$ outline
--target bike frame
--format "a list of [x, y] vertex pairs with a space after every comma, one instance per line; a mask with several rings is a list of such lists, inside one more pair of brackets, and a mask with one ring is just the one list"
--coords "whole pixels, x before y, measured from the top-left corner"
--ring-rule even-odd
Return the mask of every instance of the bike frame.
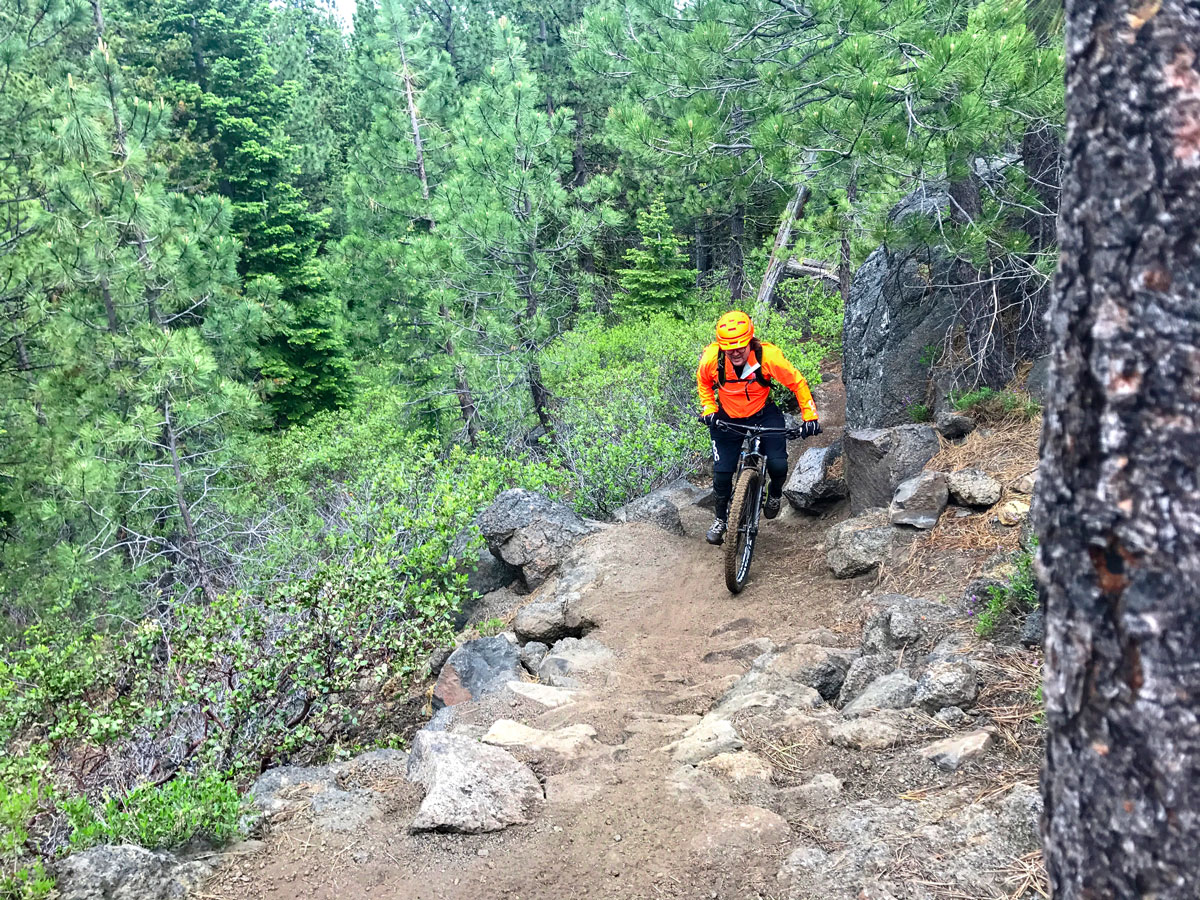
[[741, 425], [729, 422], [720, 422], [718, 427], [743, 436], [742, 448], [733, 479], [735, 490], [747, 469], [757, 472], [757, 489], [742, 502], [750, 502], [750, 507], [733, 524], [733, 530], [727, 533], [726, 541], [733, 541], [732, 547], [738, 556], [735, 569], [731, 569], [727, 558], [726, 578], [728, 587], [735, 593], [740, 591], [747, 578], [759, 529], [764, 493], [767, 489], [768, 479], [765, 456], [761, 450], [761, 438], [768, 434], [783, 434], [787, 440], [802, 436], [794, 429]]

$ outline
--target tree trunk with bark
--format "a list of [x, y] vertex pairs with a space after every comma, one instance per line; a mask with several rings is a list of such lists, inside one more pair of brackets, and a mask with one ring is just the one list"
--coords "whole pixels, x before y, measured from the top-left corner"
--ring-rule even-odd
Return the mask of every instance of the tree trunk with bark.
[[729, 280], [731, 299], [736, 306], [742, 298], [745, 282], [744, 262], [745, 204], [738, 204], [733, 211], [730, 222], [730, 271]]
[[770, 258], [756, 297], [755, 314], [761, 317], [770, 309], [774, 292], [788, 259], [792, 240], [792, 233], [796, 223], [803, 214], [812, 192], [806, 180], [800, 184], [795, 195], [786, 209], [774, 242]]
[[1060, 234], [1061, 258], [1051, 319], [1055, 364], [1044, 430], [1044, 453], [1036, 507], [1042, 539], [1039, 564], [1047, 599], [1045, 698], [1049, 725], [1044, 783], [1046, 860], [1056, 900], [1147, 898], [1178, 900], [1200, 896], [1200, 447], [1200, 33], [1200, 8], [1194, 0], [1166, 0], [1132, 4], [1076, 0], [1067, 3], [1068, 136]]

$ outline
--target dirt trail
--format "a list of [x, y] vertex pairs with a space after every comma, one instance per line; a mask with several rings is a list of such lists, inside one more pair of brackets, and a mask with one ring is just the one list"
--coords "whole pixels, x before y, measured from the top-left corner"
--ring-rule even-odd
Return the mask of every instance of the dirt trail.
[[[760, 651], [746, 644], [768, 638], [777, 649], [802, 642], [857, 650], [863, 642], [863, 613], [883, 588], [957, 597], [981, 561], [963, 553], [917, 555], [900, 565], [911, 577], [838, 581], [829, 574], [822, 546], [827, 528], [849, 513], [840, 507], [819, 518], [796, 514], [785, 505], [783, 516], [764, 524], [748, 586], [736, 597], [724, 587], [721, 552], [702, 541], [712, 513], [690, 505], [680, 510], [687, 537], [678, 537], [643, 523], [608, 527], [579, 543], [576, 563], [599, 574], [585, 600], [599, 627], [587, 635], [615, 652], [615, 659], [585, 678], [586, 690], [573, 702], [551, 710], [507, 692], [456, 707], [453, 727], [476, 737], [502, 717], [547, 731], [574, 724], [594, 727], [598, 745], [579, 757], [510, 747], [544, 784], [545, 800], [531, 824], [484, 835], [408, 833], [424, 791], [399, 777], [373, 788], [387, 797], [383, 814], [348, 833], [330, 833], [302, 815], [275, 825], [261, 845], [228, 859], [199, 896], [204, 900], [289, 900], [293, 898], [396, 898], [400, 900], [561, 900], [565, 898], [787, 900], [868, 897], [874, 900], [931, 900], [1035, 897], [1042, 878], [1036, 849], [1038, 737], [1028, 726], [1028, 698], [1038, 659], [976, 641], [967, 620], [954, 622], [955, 639], [974, 660], [983, 685], [977, 708], [951, 727], [917, 710], [886, 710], [871, 721], [893, 735], [877, 747], [848, 750], [830, 745], [827, 728], [843, 716], [826, 704], [807, 713], [775, 706], [766, 731], [755, 733], [762, 719], [736, 720], [748, 751], [721, 758], [728, 768], [680, 765], [666, 748], [716, 705]], [[915, 751], [955, 730], [983, 726], [1002, 739], [984, 758], [952, 772], [941, 772]], [[876, 658], [919, 675], [941, 630], [927, 642]], [[835, 381], [823, 389], [833, 428], [816, 443], [827, 444], [840, 432], [841, 384]], [[524, 603], [555, 595], [553, 581]]]
[[620, 898], [769, 896], [786, 847], [772, 833], [749, 840], [716, 839], [731, 846], [708, 848], [709, 836], [746, 819], [746, 808], [723, 809], [706, 805], [703, 792], [671, 786], [670, 777], [679, 765], [660, 749], [679, 734], [656, 734], [645, 718], [705, 713], [749, 662], [702, 662], [708, 653], [764, 636], [781, 644], [816, 626], [858, 632], [861, 584], [832, 581], [813, 559], [829, 521], [789, 515], [765, 525], [749, 584], [740, 596], [730, 596], [723, 583], [719, 551], [702, 542], [709, 514], [694, 508], [683, 511], [688, 537], [674, 537], [647, 525], [613, 526], [583, 545], [588, 558], [599, 562], [606, 579], [598, 591], [602, 622], [591, 635], [618, 654], [610, 672], [579, 702], [543, 713], [523, 706], [503, 713], [543, 729], [584, 722], [595, 727], [604, 750], [592, 758], [560, 764], [535, 759], [535, 770], [547, 778], [547, 803], [534, 824], [489, 835], [408, 834], [407, 829], [421, 798], [419, 787], [397, 786], [391, 815], [350, 836], [330, 835], [298, 822], [275, 830], [261, 853], [227, 865], [207, 890], [208, 896], [246, 900], [294, 898], [560, 898], [571, 895]]

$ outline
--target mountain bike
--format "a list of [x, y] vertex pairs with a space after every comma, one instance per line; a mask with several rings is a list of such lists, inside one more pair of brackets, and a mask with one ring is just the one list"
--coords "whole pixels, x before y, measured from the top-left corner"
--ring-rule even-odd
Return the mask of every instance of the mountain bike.
[[803, 437], [800, 428], [777, 428], [741, 425], [730, 422], [720, 421], [717, 426], [743, 436], [743, 444], [734, 478], [734, 487], [729, 510], [728, 527], [723, 547], [725, 579], [728, 590], [735, 594], [740, 593], [747, 580], [759, 528], [760, 515], [767, 486], [766, 457], [760, 450], [761, 436], [768, 434], [783, 434], [788, 441]]

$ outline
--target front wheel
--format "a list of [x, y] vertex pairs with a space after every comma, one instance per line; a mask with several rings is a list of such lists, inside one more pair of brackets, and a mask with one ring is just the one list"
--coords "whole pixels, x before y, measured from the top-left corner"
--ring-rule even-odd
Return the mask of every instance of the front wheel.
[[725, 578], [728, 589], [735, 594], [741, 591], [747, 580], [757, 534], [761, 497], [761, 475], [756, 469], [744, 469], [734, 489], [730, 510], [729, 525], [724, 545]]

